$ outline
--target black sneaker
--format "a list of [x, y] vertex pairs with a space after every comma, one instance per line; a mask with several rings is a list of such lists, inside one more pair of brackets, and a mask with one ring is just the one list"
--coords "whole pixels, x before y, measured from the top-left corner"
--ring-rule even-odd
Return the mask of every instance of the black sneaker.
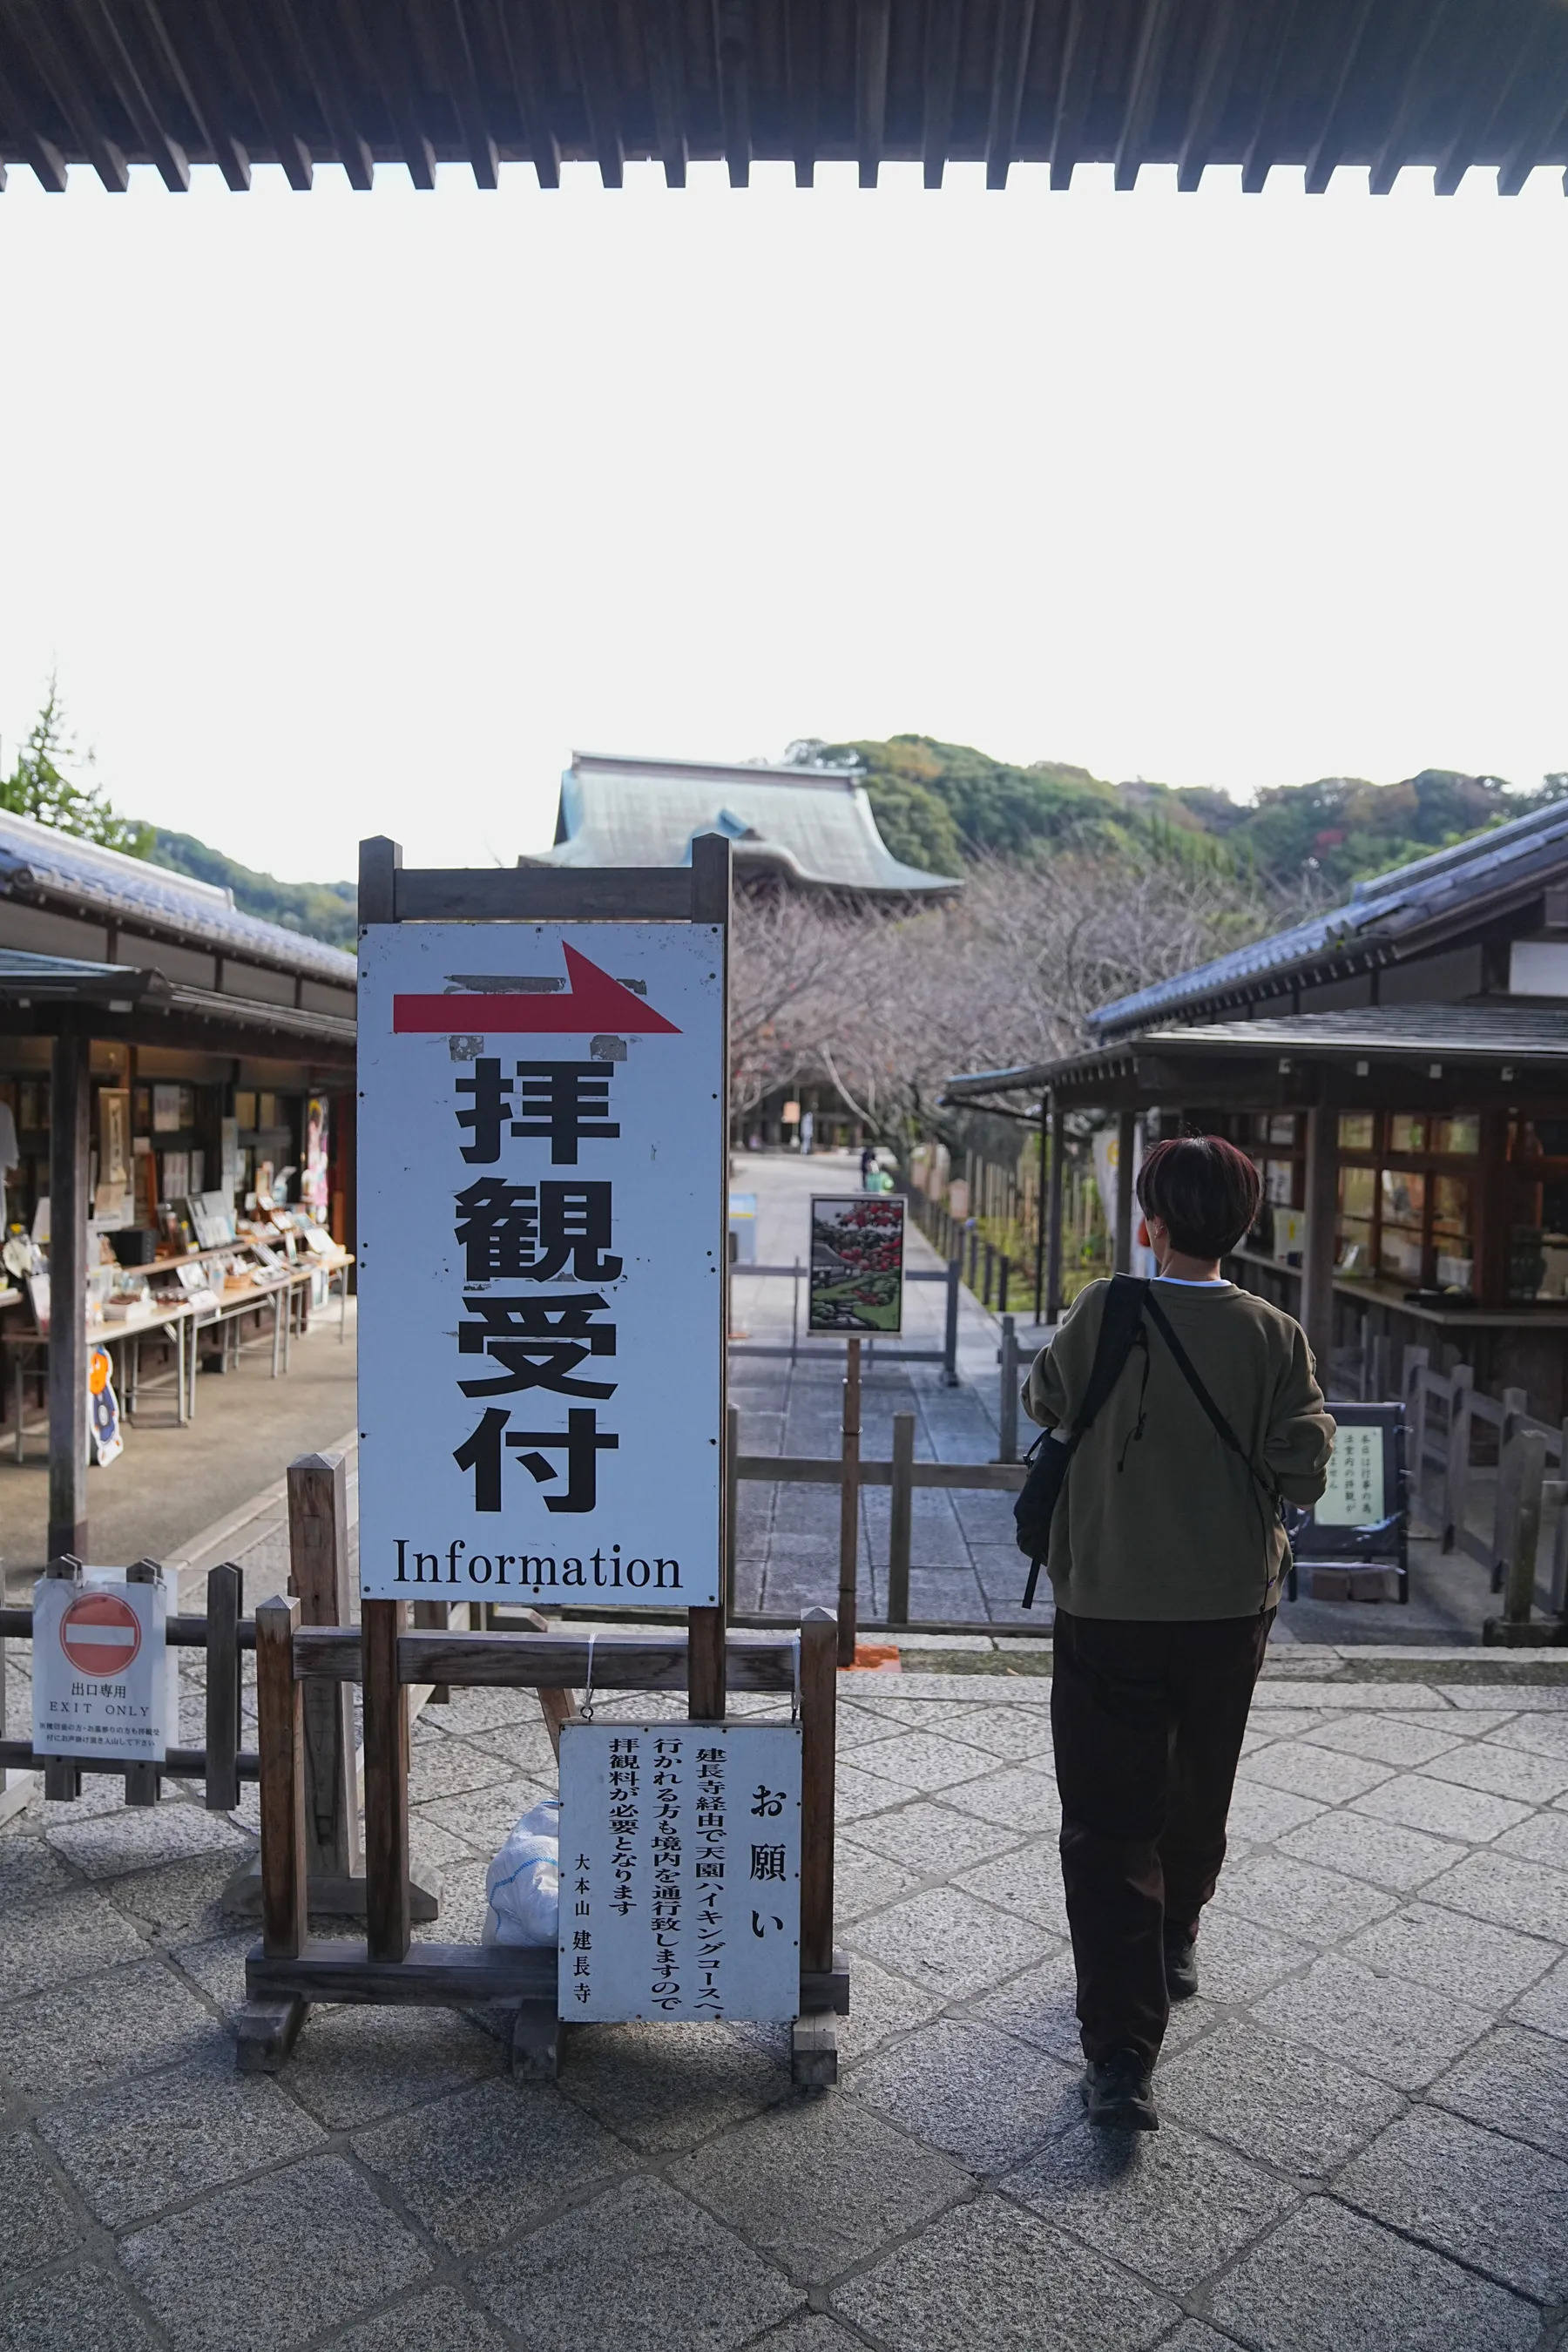
[[1168, 1994], [1173, 2001], [1184, 2000], [1195, 1996], [1199, 1989], [1198, 1972], [1194, 1937], [1179, 1933], [1166, 1933], [1163, 1945], [1164, 1975]]
[[1088, 2062], [1079, 2089], [1090, 2124], [1100, 2128], [1157, 2131], [1159, 2120], [1152, 2095], [1150, 2071], [1135, 2051], [1120, 2049], [1103, 2060]]

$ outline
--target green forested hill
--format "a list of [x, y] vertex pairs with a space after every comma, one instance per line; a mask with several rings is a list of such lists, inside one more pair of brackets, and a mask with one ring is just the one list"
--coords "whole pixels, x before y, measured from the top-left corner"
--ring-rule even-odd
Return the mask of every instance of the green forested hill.
[[356, 887], [351, 882], [293, 884], [249, 868], [192, 836], [153, 828], [148, 854], [154, 862], [202, 881], [232, 889], [237, 906], [243, 911], [328, 943], [352, 949], [356, 940]]
[[1215, 788], [1173, 788], [1146, 782], [1115, 784], [1058, 762], [1010, 765], [973, 749], [914, 735], [829, 744], [812, 740], [792, 746], [791, 757], [861, 766], [878, 822], [893, 854], [930, 871], [955, 873], [967, 857], [988, 854], [1014, 856], [1109, 830], [1213, 845], [1226, 860], [1285, 884], [1313, 869], [1331, 889], [1401, 864], [1568, 793], [1568, 775], [1549, 776], [1538, 791], [1518, 792], [1500, 779], [1432, 769], [1386, 786], [1345, 777], [1264, 790], [1252, 803], [1238, 803]]

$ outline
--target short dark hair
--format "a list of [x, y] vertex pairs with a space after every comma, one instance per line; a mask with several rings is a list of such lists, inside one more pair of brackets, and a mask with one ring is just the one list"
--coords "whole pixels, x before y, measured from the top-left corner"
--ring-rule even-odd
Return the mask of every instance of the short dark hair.
[[1205, 1135], [1168, 1139], [1155, 1145], [1143, 1159], [1136, 1179], [1137, 1200], [1144, 1213], [1156, 1215], [1167, 1227], [1173, 1248], [1180, 1253], [1209, 1263], [1231, 1252], [1253, 1225], [1260, 1198], [1260, 1180], [1255, 1164], [1245, 1153], [1223, 1138]]

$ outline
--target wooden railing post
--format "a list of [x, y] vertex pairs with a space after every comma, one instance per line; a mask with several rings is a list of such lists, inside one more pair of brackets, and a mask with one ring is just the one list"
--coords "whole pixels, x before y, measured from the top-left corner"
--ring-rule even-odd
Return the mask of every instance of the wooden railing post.
[[406, 1623], [406, 1604], [392, 1601], [368, 1600], [362, 1602], [363, 1714], [364, 1757], [367, 1955], [373, 1959], [399, 1960], [406, 1957], [410, 1941], [407, 1696], [399, 1675], [398, 1642]]
[[242, 1573], [237, 1566], [224, 1563], [210, 1570], [206, 1580], [205, 1709], [205, 1806], [208, 1811], [227, 1811], [238, 1805], [240, 1794], [237, 1763], [239, 1743], [241, 1682], [238, 1627], [242, 1608]]
[[1447, 1451], [1441, 1548], [1445, 1553], [1454, 1550], [1458, 1533], [1465, 1528], [1471, 1439], [1473, 1370], [1468, 1365], [1456, 1365], [1451, 1375], [1447, 1437]]
[[[837, 1637], [832, 1612], [816, 1607], [803, 1613], [800, 1639], [800, 1691], [802, 1752], [801, 1971], [803, 1976], [830, 1972], [833, 1963], [836, 1724]], [[797, 2085], [826, 2088], [837, 2080], [837, 2050], [831, 2011], [804, 2011], [792, 2033], [792, 2074]]]
[[860, 1339], [853, 1334], [847, 1339], [847, 1359], [843, 1391], [841, 1450], [838, 1613], [837, 1633], [838, 1664], [853, 1665], [857, 1637], [860, 1480], [859, 1470], [861, 1392]]
[[[158, 1803], [162, 1790], [163, 1768], [154, 1761], [138, 1761], [127, 1764], [125, 1770], [125, 1801], [128, 1807], [153, 1807]], [[126, 1569], [127, 1583], [154, 1586], [163, 1582], [163, 1570], [160, 1564], [149, 1559], [140, 1559]], [[178, 1719], [170, 1727], [170, 1746], [179, 1743]]]
[[1511, 1482], [1514, 1507], [1505, 1587], [1505, 1619], [1510, 1627], [1529, 1627], [1533, 1611], [1536, 1568], [1542, 1518], [1546, 1440], [1541, 1431], [1520, 1431], [1511, 1440], [1516, 1469]]
[[[342, 1685], [318, 1680], [304, 1687], [303, 1706], [307, 1786], [307, 1868], [310, 1879], [336, 1880], [353, 1876], [361, 1868], [353, 1727], [350, 1693]], [[347, 1625], [351, 1616], [345, 1464], [342, 1455], [308, 1454], [291, 1462], [287, 1474], [290, 1570], [289, 1590], [300, 1601], [302, 1625]]]
[[258, 1733], [260, 1765], [261, 1915], [263, 1951], [269, 1957], [298, 1958], [306, 1938], [306, 1840], [302, 1693], [294, 1673], [293, 1637], [301, 1617], [299, 1601], [276, 1596], [260, 1602], [256, 1612]]
[[900, 1413], [893, 1416], [889, 1506], [887, 1615], [889, 1627], [908, 1624], [911, 1549], [915, 1414]]

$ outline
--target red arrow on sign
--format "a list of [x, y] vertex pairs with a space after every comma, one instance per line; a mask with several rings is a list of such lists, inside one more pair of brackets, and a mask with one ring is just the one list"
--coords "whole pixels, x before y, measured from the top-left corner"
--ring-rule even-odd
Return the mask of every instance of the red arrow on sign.
[[92, 1677], [108, 1679], [125, 1673], [139, 1653], [142, 1637], [139, 1619], [127, 1602], [110, 1591], [90, 1591], [71, 1603], [60, 1622], [60, 1641], [66, 1655], [73, 1668]]
[[563, 942], [569, 985], [564, 992], [505, 993], [479, 991], [394, 996], [394, 1034], [449, 1034], [468, 1029], [482, 1034], [584, 1034], [595, 1032], [680, 1034], [677, 1025], [649, 1007], [643, 999], [569, 945]]

